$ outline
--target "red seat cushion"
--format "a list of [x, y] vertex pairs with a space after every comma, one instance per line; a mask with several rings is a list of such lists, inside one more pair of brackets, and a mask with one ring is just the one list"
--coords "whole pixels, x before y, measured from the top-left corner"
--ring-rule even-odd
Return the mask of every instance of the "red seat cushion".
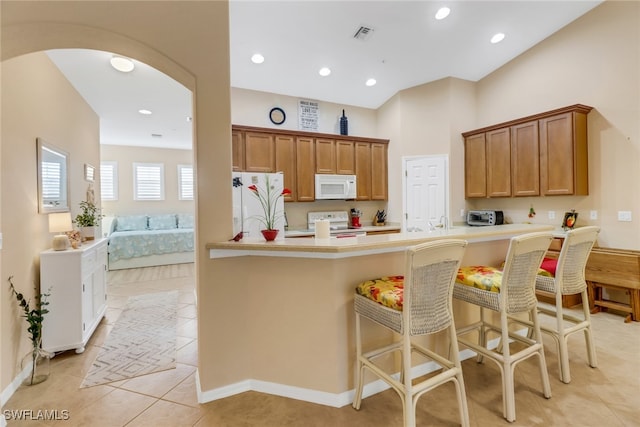
[[[545, 271], [549, 273], [552, 277], [555, 277], [557, 265], [557, 259], [547, 258], [545, 257], [542, 262], [540, 268]], [[545, 275], [541, 271], [539, 274]]]

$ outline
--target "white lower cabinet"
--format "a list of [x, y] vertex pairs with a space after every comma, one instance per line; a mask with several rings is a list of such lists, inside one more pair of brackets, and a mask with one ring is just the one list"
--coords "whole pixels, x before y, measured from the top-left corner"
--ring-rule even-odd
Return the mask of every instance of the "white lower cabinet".
[[82, 353], [88, 341], [106, 312], [107, 238], [84, 243], [80, 248], [63, 251], [46, 250], [40, 254], [40, 274], [41, 292], [50, 292], [48, 309], [49, 313], [44, 315], [42, 348], [48, 351], [56, 352], [73, 349], [78, 353]]

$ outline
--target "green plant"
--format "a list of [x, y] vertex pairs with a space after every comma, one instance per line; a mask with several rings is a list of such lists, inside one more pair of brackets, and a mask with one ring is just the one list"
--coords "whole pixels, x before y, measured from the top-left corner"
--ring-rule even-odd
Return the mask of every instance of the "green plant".
[[30, 339], [32, 343], [31, 362], [33, 367], [31, 374], [30, 384], [36, 384], [36, 372], [35, 365], [39, 352], [42, 336], [42, 327], [44, 319], [44, 315], [50, 312], [45, 307], [50, 303], [46, 300], [50, 295], [50, 290], [46, 293], [38, 293], [36, 288], [35, 303], [35, 308], [31, 307], [30, 301], [26, 299], [22, 293], [17, 292], [12, 281], [13, 276], [9, 276], [8, 280], [10, 284], [11, 291], [16, 298], [19, 305], [22, 309], [26, 320], [29, 326], [27, 330], [30, 335]]
[[81, 213], [76, 216], [74, 222], [77, 226], [82, 227], [86, 227], [97, 226], [99, 221], [104, 215], [98, 212], [98, 208], [92, 203], [88, 201], [83, 201], [79, 203]]
[[268, 175], [265, 179], [265, 189], [262, 189], [255, 185], [251, 185], [247, 188], [258, 198], [264, 212], [264, 216], [255, 216], [264, 225], [267, 230], [275, 229], [275, 221], [284, 214], [276, 211], [276, 203], [279, 198], [283, 196], [290, 195], [291, 191], [285, 187], [279, 194], [277, 191], [271, 191], [275, 188], [270, 184]]

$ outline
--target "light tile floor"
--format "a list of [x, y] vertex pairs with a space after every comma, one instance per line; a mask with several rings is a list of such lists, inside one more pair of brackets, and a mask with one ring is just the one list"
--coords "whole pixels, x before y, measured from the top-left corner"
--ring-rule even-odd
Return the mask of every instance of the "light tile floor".
[[[399, 397], [391, 389], [363, 400], [360, 412], [349, 407], [335, 408], [254, 392], [249, 392], [205, 404], [198, 404], [196, 394], [197, 342], [193, 263], [108, 272], [108, 312], [82, 355], [67, 351], [52, 360], [52, 376], [44, 383], [31, 387], [21, 386], [3, 410], [68, 410], [69, 419], [54, 421], [8, 421], [8, 426], [89, 426], [93, 427], [170, 426], [226, 427], [247, 426], [283, 427], [288, 426], [402, 426], [402, 409]], [[549, 401], [542, 396], [537, 362], [534, 358], [524, 361], [516, 368], [516, 392], [517, 420], [510, 424], [502, 418], [501, 384], [498, 368], [494, 363], [477, 364], [472, 359], [462, 362], [472, 426], [556, 426], [561, 427], [640, 426], [640, 322], [625, 324], [622, 316], [610, 313], [600, 313], [593, 316], [599, 363], [599, 369], [588, 368], [582, 335], [571, 336], [570, 341], [572, 383], [566, 386], [558, 380], [556, 351], [552, 339], [545, 336], [545, 349], [553, 396]], [[110, 384], [80, 389], [81, 382], [129, 296], [172, 289], [180, 290], [178, 353], [178, 368]], [[457, 407], [453, 385], [449, 384], [425, 395], [419, 400], [417, 416], [419, 426], [459, 426]]]

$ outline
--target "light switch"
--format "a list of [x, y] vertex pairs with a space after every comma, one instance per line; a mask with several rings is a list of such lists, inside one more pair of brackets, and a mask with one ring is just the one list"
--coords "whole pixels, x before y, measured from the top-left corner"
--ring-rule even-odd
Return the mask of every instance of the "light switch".
[[590, 213], [590, 219], [593, 220], [597, 220], [598, 218], [598, 214], [597, 210], [591, 210]]
[[549, 211], [548, 214], [548, 218], [551, 219], [555, 219], [556, 215], [555, 216], [555, 211]]
[[631, 211], [618, 211], [618, 221], [631, 222], [632, 220], [632, 215]]

